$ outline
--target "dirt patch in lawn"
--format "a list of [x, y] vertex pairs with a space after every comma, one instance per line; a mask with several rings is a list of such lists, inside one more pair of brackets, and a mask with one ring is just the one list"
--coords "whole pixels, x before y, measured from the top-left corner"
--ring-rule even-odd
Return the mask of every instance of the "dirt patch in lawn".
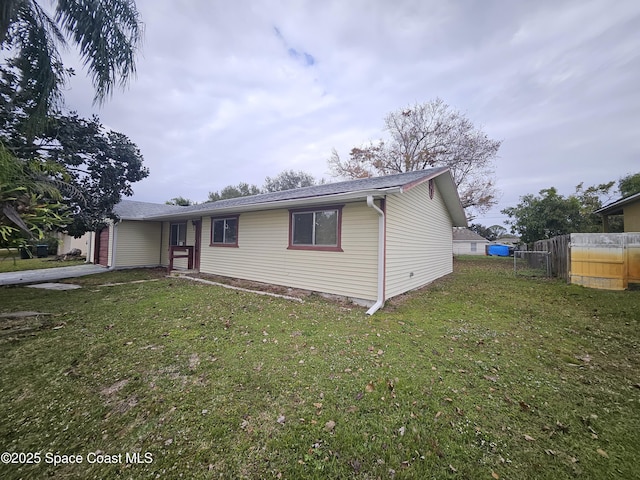
[[129, 381], [126, 379], [116, 381], [113, 385], [103, 388], [100, 393], [104, 396], [107, 397], [111, 397], [118, 392], [127, 385]]
[[107, 413], [107, 417], [108, 417], [115, 413], [120, 414], [124, 414], [139, 404], [139, 398], [135, 395], [131, 395], [124, 398], [121, 398], [119, 394], [130, 381], [127, 379], [122, 379], [109, 386], [102, 389], [100, 393], [104, 400], [105, 405], [110, 407], [111, 411]]
[[58, 328], [51, 320], [51, 314], [47, 313], [32, 311], [18, 311], [20, 312], [0, 313], [0, 342], [2, 342], [33, 334], [37, 331], [48, 328]]
[[215, 282], [239, 288], [264, 292], [280, 295], [290, 296], [302, 299], [309, 297], [315, 293], [311, 291], [253, 281], [252, 281], [215, 275], [199, 273], [189, 273], [189, 277], [197, 278]]
[[362, 304], [345, 296], [325, 293], [302, 289], [240, 279], [200, 273], [189, 273], [186, 277], [192, 279], [213, 282], [220, 284], [227, 285], [231, 288], [236, 288], [255, 293], [282, 297], [291, 300], [298, 300], [302, 302], [315, 296], [318, 296], [337, 304], [347, 310], [356, 307], [362, 307]]

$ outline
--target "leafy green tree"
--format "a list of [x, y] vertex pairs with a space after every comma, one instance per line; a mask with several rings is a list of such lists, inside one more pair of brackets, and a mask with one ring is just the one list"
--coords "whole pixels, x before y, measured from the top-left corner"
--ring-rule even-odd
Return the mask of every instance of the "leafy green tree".
[[520, 202], [517, 206], [504, 209], [501, 212], [511, 218], [506, 223], [510, 225], [512, 233], [519, 233], [522, 241], [528, 243], [570, 233], [582, 232], [586, 233], [602, 231], [602, 221], [601, 217], [592, 213], [602, 206], [602, 197], [608, 195], [615, 182], [611, 182], [585, 188], [582, 183], [577, 186], [575, 193], [566, 197], [558, 194], [557, 190], [553, 187], [541, 190], [537, 196], [530, 194], [520, 197]]
[[267, 176], [263, 188], [264, 192], [273, 192], [280, 191], [316, 185], [316, 181], [313, 176], [303, 171], [285, 170], [273, 178]]
[[[66, 115], [59, 112], [50, 113], [42, 128], [35, 134], [25, 134], [25, 126], [29, 121], [34, 101], [23, 91], [19, 97], [11, 94], [18, 89], [19, 80], [12, 71], [0, 68], [0, 141], [21, 166], [22, 171], [30, 174], [14, 178], [14, 186], [22, 188], [29, 193], [36, 193], [28, 179], [37, 172], [39, 186], [47, 182], [50, 188], [48, 198], [65, 204], [72, 220], [66, 227], [70, 234], [78, 236], [87, 231], [94, 230], [103, 223], [106, 217], [113, 217], [112, 208], [125, 195], [132, 195], [132, 184], [148, 176], [148, 171], [143, 165], [143, 158], [138, 148], [124, 134], [106, 130], [100, 123], [98, 118], [84, 119], [73, 113]], [[59, 198], [52, 192], [59, 189]]]
[[640, 172], [635, 174], [630, 174], [620, 179], [618, 183], [618, 188], [622, 197], [626, 197], [640, 192]]
[[265, 183], [262, 189], [256, 185], [241, 182], [237, 185], [230, 185], [223, 188], [222, 190], [214, 192], [209, 192], [207, 202], [212, 202], [227, 199], [254, 195], [298, 188], [314, 185], [318, 183], [312, 175], [302, 171], [286, 170], [272, 178], [267, 176], [265, 179]]
[[[9, 186], [2, 191], [3, 215], [0, 219], [0, 226], [7, 235], [17, 232], [42, 235], [40, 228], [62, 227], [63, 223], [70, 233], [78, 235], [102, 222], [106, 216], [113, 216], [112, 208], [122, 195], [131, 195], [131, 184], [148, 175], [137, 147], [120, 133], [105, 131], [95, 116], [92, 120], [79, 119], [76, 114], [65, 115], [59, 110], [64, 84], [73, 71], [64, 67], [59, 52], [71, 43], [77, 47], [95, 87], [94, 102], [101, 103], [112, 93], [115, 85], [125, 86], [135, 71], [134, 56], [142, 38], [142, 26], [133, 0], [51, 0], [53, 15], [36, 0], [3, 0], [0, 4], [0, 48], [3, 58], [0, 74], [0, 141], [12, 159], [13, 165]], [[53, 218], [64, 210], [64, 216]]]
[[175, 197], [170, 200], [165, 202], [165, 204], [169, 205], [186, 206], [190, 206], [195, 204], [195, 202], [180, 196], [176, 197]]
[[506, 223], [510, 225], [513, 233], [519, 232], [522, 242], [528, 243], [543, 239], [547, 239], [556, 236], [579, 231], [582, 220], [579, 202], [575, 197], [568, 199], [558, 194], [556, 188], [552, 187], [540, 191], [538, 196], [530, 194], [520, 197], [520, 202], [517, 206], [504, 209], [502, 212], [511, 218]]
[[502, 226], [498, 225], [494, 225], [489, 227], [486, 227], [480, 224], [470, 224], [469, 229], [473, 231], [489, 241], [493, 241], [503, 235], [507, 233], [507, 229]]
[[33, 128], [35, 122], [39, 128], [46, 117], [58, 103], [62, 95], [61, 88], [71, 72], [64, 69], [59, 50], [68, 48], [68, 39], [77, 47], [95, 87], [94, 102], [101, 103], [111, 94], [115, 85], [125, 86], [135, 71], [135, 54], [141, 42], [143, 27], [134, 0], [53, 0], [53, 16], [35, 0], [2, 0], [0, 8], [0, 48], [8, 54], [7, 65], [16, 73], [20, 88], [16, 93], [25, 90], [31, 91], [33, 103], [28, 125]]
[[45, 134], [40, 140], [38, 151], [40, 157], [64, 166], [70, 178], [74, 190], [66, 194], [65, 198], [73, 213], [73, 222], [66, 228], [71, 235], [78, 236], [87, 231], [92, 231], [100, 227], [106, 217], [114, 218], [112, 210], [122, 197], [133, 195], [132, 184], [147, 177], [150, 172], [143, 165], [143, 158], [139, 149], [127, 136], [122, 133], [106, 130], [95, 115], [92, 119], [83, 119], [73, 114], [53, 117]]
[[219, 192], [209, 192], [208, 202], [211, 202], [233, 198], [255, 195], [263, 193], [258, 186], [242, 182], [236, 186], [230, 185], [224, 188]]
[[601, 231], [602, 227], [602, 217], [594, 212], [606, 203], [613, 198], [611, 191], [616, 181], [610, 181], [610, 182], [592, 186], [584, 187], [583, 183], [577, 184], [574, 196], [577, 198], [580, 204], [580, 209], [583, 220], [582, 232], [587, 233], [591, 233]]
[[491, 241], [495, 239], [489, 237], [493, 236], [488, 227], [486, 227], [480, 224], [469, 224], [469, 229], [474, 232], [486, 239]]
[[334, 149], [329, 164], [333, 175], [350, 178], [358, 178], [407, 172], [434, 167], [448, 167], [460, 194], [462, 205], [470, 217], [472, 212], [484, 212], [497, 202], [493, 168], [493, 161], [502, 142], [492, 139], [463, 114], [453, 109], [440, 98], [420, 104], [415, 104], [388, 114], [385, 119], [385, 129], [388, 139], [367, 146], [352, 148], [348, 160], [342, 160]]
[[491, 238], [486, 238], [490, 240], [495, 240], [507, 234], [508, 232], [506, 228], [500, 225], [493, 225], [488, 228], [488, 230], [490, 233]]

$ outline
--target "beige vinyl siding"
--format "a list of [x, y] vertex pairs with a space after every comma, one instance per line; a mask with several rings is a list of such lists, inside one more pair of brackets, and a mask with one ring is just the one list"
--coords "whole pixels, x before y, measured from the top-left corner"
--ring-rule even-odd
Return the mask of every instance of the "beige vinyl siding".
[[342, 252], [299, 250], [288, 250], [289, 220], [289, 211], [285, 209], [243, 213], [239, 215], [238, 234], [238, 248], [210, 246], [211, 236], [211, 217], [204, 217], [202, 225], [203, 238], [200, 272], [251, 280], [368, 300], [376, 299], [377, 249], [377, 214], [363, 202], [345, 204], [342, 213]]
[[161, 222], [122, 221], [116, 225], [116, 233], [117, 243], [115, 253], [116, 259], [115, 268], [141, 266], [155, 266], [160, 264], [160, 254]]
[[387, 196], [386, 209], [386, 276], [385, 297], [390, 298], [412, 289], [420, 287], [444, 275], [451, 273], [453, 269], [452, 238], [452, 222], [436, 186], [433, 199], [429, 197], [428, 181], [403, 193]]
[[[485, 255], [485, 247], [490, 243], [487, 241], [483, 241], [459, 240], [459, 241], [453, 240], [453, 255]], [[474, 252], [471, 245], [475, 243], [476, 245], [476, 249]]]

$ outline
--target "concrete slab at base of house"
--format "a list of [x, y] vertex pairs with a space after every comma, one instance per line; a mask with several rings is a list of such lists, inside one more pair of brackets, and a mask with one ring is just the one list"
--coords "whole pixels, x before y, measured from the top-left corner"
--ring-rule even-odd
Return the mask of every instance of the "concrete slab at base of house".
[[71, 284], [55, 283], [49, 282], [45, 282], [47, 283], [35, 284], [25, 286], [28, 288], [34, 288], [52, 290], [69, 290], [78, 289], [82, 286]]
[[0, 285], [10, 285], [48, 282], [62, 279], [71, 278], [94, 274], [108, 272], [107, 268], [103, 266], [91, 264], [80, 265], [34, 270], [0, 273]]

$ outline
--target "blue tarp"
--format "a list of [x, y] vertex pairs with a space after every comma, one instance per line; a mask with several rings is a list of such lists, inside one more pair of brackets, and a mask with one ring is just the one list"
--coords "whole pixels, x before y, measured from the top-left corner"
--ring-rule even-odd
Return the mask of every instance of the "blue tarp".
[[488, 250], [488, 255], [493, 256], [504, 256], [508, 257], [509, 255], [509, 246], [505, 245], [497, 244], [493, 244], [495, 245], [489, 245]]

